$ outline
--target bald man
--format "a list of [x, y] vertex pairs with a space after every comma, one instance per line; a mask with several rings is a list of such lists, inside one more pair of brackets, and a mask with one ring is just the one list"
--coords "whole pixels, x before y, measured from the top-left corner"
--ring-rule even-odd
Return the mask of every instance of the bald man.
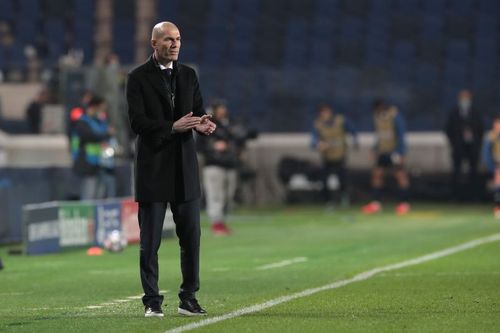
[[206, 314], [205, 310], [199, 305], [195, 295], [199, 288], [200, 216], [200, 185], [193, 130], [202, 135], [209, 135], [217, 128], [205, 113], [197, 76], [193, 69], [177, 61], [181, 45], [181, 36], [178, 28], [172, 22], [160, 22], [153, 28], [151, 42], [153, 53], [145, 63], [132, 70], [128, 76], [127, 92], [128, 112], [132, 129], [137, 134], [135, 168], [135, 198], [139, 205], [140, 245], [140, 277], [144, 292], [143, 301], [146, 317], [163, 317], [162, 306], [163, 296], [159, 294], [158, 279], [158, 252], [166, 209], [170, 206], [176, 227], [176, 233], [179, 239], [182, 281], [178, 295], [180, 299], [178, 310], [180, 314], [192, 316]]

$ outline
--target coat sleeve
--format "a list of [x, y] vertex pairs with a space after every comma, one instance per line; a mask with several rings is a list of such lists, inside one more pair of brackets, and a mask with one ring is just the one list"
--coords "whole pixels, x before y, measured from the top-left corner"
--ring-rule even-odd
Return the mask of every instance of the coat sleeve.
[[199, 117], [200, 117], [206, 114], [204, 109], [203, 106], [203, 101], [199, 85], [199, 82], [196, 74], [193, 69], [192, 76], [193, 74], [193, 115]]
[[[201, 117], [205, 115], [206, 115], [206, 113], [203, 106], [203, 99], [201, 93], [197, 76], [194, 70], [192, 70], [193, 80], [193, 107], [192, 111], [194, 116]], [[200, 136], [206, 136], [203, 132], [196, 131], [199, 135]]]
[[128, 79], [126, 92], [128, 107], [128, 113], [131, 127], [135, 134], [143, 136], [156, 136], [164, 140], [169, 140], [172, 136], [173, 121], [157, 122], [159, 121], [149, 118], [145, 109], [144, 97], [141, 85], [139, 81], [133, 74], [129, 74]]

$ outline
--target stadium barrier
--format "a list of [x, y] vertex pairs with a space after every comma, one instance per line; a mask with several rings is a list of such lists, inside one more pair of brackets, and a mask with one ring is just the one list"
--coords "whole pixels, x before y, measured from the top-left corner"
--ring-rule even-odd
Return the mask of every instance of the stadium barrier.
[[[129, 243], [139, 243], [138, 204], [131, 198], [87, 201], [58, 201], [35, 204], [23, 205], [23, 236], [25, 253], [29, 255], [35, 255], [58, 252], [66, 248], [97, 245], [102, 247], [107, 234], [114, 230], [120, 230]], [[171, 211], [167, 210], [164, 223], [162, 237], [166, 238], [174, 236], [174, 225]]]

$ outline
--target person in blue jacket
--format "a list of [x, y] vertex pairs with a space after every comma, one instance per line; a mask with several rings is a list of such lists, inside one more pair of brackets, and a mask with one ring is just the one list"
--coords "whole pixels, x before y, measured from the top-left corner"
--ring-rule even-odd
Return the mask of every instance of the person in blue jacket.
[[488, 170], [493, 176], [494, 188], [494, 214], [495, 218], [500, 218], [500, 115], [497, 115], [493, 121], [493, 126], [490, 132], [485, 136], [484, 143], [482, 153], [484, 163]]
[[402, 215], [406, 214], [410, 211], [409, 196], [409, 190], [410, 184], [408, 175], [405, 169], [405, 160], [406, 150], [405, 133], [406, 131], [403, 117], [399, 111], [395, 106], [387, 106], [383, 100], [376, 100], [373, 107], [375, 131], [376, 140], [374, 150], [376, 158], [376, 163], [372, 171], [372, 178], [373, 198], [371, 202], [361, 208], [365, 214], [372, 214], [380, 212], [382, 208], [380, 201], [381, 194], [384, 184], [384, 174], [387, 169], [392, 170], [399, 187], [399, 202], [395, 210], [398, 215]]
[[100, 180], [99, 174], [101, 170], [102, 145], [108, 141], [114, 133], [114, 129], [109, 126], [107, 122], [102, 121], [98, 116], [105, 110], [106, 104], [105, 100], [95, 95], [90, 101], [85, 112], [76, 123], [71, 138], [71, 150], [73, 162], [73, 169], [77, 176], [81, 177], [81, 183], [80, 200], [97, 199], [99, 194]]

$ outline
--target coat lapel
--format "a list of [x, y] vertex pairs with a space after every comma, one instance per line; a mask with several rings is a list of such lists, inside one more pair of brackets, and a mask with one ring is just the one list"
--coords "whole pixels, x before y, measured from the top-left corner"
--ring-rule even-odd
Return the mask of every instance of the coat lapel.
[[[184, 100], [182, 93], [184, 91], [183, 87], [186, 87], [186, 79], [184, 75], [182, 75], [182, 65], [178, 63], [175, 63], [176, 79], [176, 86], [177, 86], [175, 99], [176, 101], [176, 107], [179, 111], [185, 109], [182, 107]], [[184, 114], [179, 115], [183, 117]]]
[[157, 67], [153, 60], [152, 55], [148, 61], [148, 65], [147, 77], [151, 84], [159, 95], [165, 100], [170, 107], [173, 112], [173, 106], [171, 105], [171, 101], [169, 97], [165, 86], [165, 82], [163, 80], [161, 71]]

